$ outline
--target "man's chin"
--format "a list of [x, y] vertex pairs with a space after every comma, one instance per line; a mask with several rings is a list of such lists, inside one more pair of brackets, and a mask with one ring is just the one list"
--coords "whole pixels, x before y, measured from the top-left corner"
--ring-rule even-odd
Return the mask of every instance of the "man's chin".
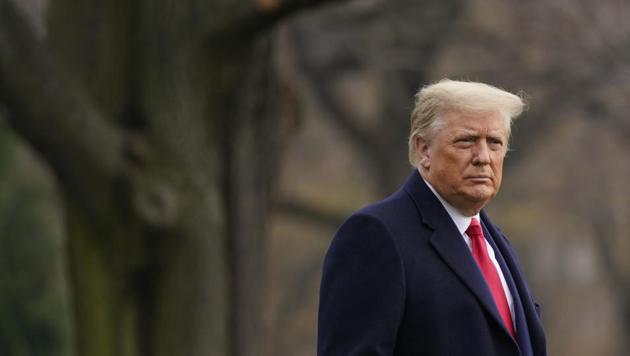
[[495, 195], [495, 190], [486, 187], [480, 188], [482, 189], [477, 188], [470, 191], [466, 194], [469, 200], [474, 203], [484, 205], [492, 199]]

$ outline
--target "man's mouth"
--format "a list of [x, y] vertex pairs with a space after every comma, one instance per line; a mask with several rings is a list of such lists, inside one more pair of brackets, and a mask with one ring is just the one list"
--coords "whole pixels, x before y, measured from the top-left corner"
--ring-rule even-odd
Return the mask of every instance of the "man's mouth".
[[482, 175], [478, 176], [471, 176], [467, 177], [467, 179], [473, 182], [478, 183], [485, 183], [493, 181], [491, 180], [493, 179], [489, 176], [485, 176]]

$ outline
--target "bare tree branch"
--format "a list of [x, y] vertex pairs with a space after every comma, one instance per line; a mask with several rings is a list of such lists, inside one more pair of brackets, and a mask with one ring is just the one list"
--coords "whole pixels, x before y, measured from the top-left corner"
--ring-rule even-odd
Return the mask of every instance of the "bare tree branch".
[[263, 31], [271, 27], [280, 21], [300, 11], [330, 3], [340, 3], [344, 0], [286, 0], [278, 2], [281, 3], [275, 8], [268, 10], [263, 9], [259, 6], [256, 12], [249, 15], [249, 18], [255, 26], [253, 29], [256, 31]]
[[[109, 124], [91, 101], [89, 95], [75, 83], [69, 80], [55, 64], [50, 54], [36, 38], [25, 18], [10, 0], [0, 0], [0, 101], [5, 104], [8, 112], [7, 117], [11, 125], [47, 160], [50, 165], [60, 176], [64, 184], [71, 187], [83, 199], [100, 199], [99, 193], [106, 194], [103, 184], [111, 183], [110, 179], [117, 174], [121, 164], [123, 140], [121, 133]], [[94, 180], [85, 179], [89, 176], [98, 178]]]
[[368, 157], [373, 157], [377, 152], [376, 142], [379, 136], [358, 124], [353, 114], [344, 109], [337, 100], [330, 87], [330, 82], [329, 78], [332, 68], [325, 72], [316, 69], [308, 63], [308, 57], [303, 38], [295, 31], [291, 31], [293, 46], [295, 49], [295, 55], [298, 68], [307, 78], [305, 82], [311, 89], [320, 103], [322, 108], [329, 113], [328, 118], [346, 135], [359, 147], [359, 151]]
[[210, 36], [210, 43], [222, 43], [229, 39], [231, 42], [234, 37], [247, 38], [253, 37], [270, 29], [283, 20], [301, 11], [332, 3], [340, 3], [346, 0], [279, 0], [277, 5], [272, 5], [268, 7], [261, 6], [259, 2], [251, 1], [253, 6], [239, 18], [234, 21], [227, 27], [213, 32]]

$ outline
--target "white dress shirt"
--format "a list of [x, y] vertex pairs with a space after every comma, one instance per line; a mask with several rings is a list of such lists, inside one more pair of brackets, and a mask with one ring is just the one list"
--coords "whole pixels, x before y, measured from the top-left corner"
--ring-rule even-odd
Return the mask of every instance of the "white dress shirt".
[[[430, 183], [423, 179], [424, 181], [441, 203], [455, 224], [466, 244], [471, 252], [472, 254], [472, 244], [471, 239], [465, 232], [469, 226], [473, 217], [477, 218], [477, 220], [481, 222], [478, 214], [469, 217], [464, 215], [441, 197]], [[488, 254], [498, 273], [511, 313], [513, 324], [515, 319], [514, 314], [514, 305], [513, 298], [507, 284], [501, 268], [495, 256], [495, 252], [484, 236], [484, 240], [486, 244]]]

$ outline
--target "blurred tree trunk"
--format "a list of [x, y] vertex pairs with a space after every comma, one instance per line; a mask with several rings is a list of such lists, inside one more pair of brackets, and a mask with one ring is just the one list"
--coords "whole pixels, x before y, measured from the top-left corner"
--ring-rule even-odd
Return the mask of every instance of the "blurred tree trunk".
[[232, 287], [226, 222], [223, 162], [223, 125], [227, 125], [225, 109], [247, 67], [247, 54], [236, 57], [234, 53], [207, 45], [204, 40], [208, 24], [205, 14], [230, 10], [188, 1], [154, 1], [150, 2], [98, 1], [87, 3], [63, 0], [50, 3], [49, 13], [49, 43], [71, 74], [84, 83], [101, 110], [124, 130], [122, 179], [116, 178], [104, 187], [114, 199], [108, 202], [89, 202], [106, 205], [95, 213], [87, 212], [74, 186], [65, 186], [71, 264], [76, 309], [78, 349], [82, 355], [189, 355], [230, 354], [230, 320]]
[[0, 0], [0, 101], [7, 106], [10, 123], [43, 156], [57, 176], [65, 203], [78, 354], [87, 356], [184, 355], [255, 355], [261, 344], [259, 320], [265, 227], [275, 170], [287, 127], [272, 110], [280, 88], [274, 83], [269, 40], [263, 32], [282, 17], [316, 1], [268, 2], [232, 1], [228, 2], [188, 1], [58, 0], [49, 3], [47, 39], [42, 45], [9, 0]]

